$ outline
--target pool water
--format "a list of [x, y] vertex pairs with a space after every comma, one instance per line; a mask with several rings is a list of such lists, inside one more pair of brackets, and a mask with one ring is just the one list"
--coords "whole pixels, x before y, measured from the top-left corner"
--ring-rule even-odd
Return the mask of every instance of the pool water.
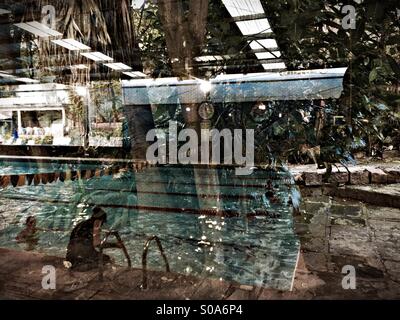
[[[153, 234], [160, 238], [171, 267], [171, 271], [203, 277], [209, 277], [251, 285], [256, 285], [284, 290], [291, 288], [299, 250], [299, 241], [293, 230], [292, 203], [298, 201], [299, 195], [289, 172], [256, 169], [250, 176], [236, 176], [233, 168], [227, 167], [213, 168], [182, 166], [164, 166], [147, 168], [139, 172], [125, 169], [111, 175], [93, 176], [87, 179], [63, 180], [14, 187], [10, 184], [0, 189], [0, 246], [27, 251], [28, 245], [15, 242], [16, 235], [23, 229], [26, 218], [32, 215], [37, 218], [39, 228], [37, 245], [28, 249], [47, 254], [65, 256], [70, 232], [76, 223], [89, 217], [91, 208], [94, 204], [102, 206], [108, 214], [106, 228], [118, 230], [131, 257], [133, 266], [140, 268], [144, 243]], [[109, 165], [102, 163], [92, 164], [51, 162], [45, 163], [7, 161], [0, 168], [0, 176], [74, 171], [103, 170]], [[163, 261], [154, 243], [154, 248], [149, 250], [148, 269], [163, 270]], [[120, 250], [105, 251], [121, 265], [126, 264]], [[268, 186], [272, 190], [273, 196], [266, 194]]]

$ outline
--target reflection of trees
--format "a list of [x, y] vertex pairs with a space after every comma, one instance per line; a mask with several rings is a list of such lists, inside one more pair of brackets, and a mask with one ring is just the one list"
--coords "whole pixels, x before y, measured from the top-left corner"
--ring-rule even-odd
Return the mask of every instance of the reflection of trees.
[[106, 122], [110, 124], [113, 122], [121, 122], [122, 102], [122, 95], [120, 83], [116, 81], [112, 81], [110, 82], [97, 82], [93, 83], [91, 90], [91, 99], [95, 114], [96, 122]]
[[189, 0], [186, 9], [184, 1], [158, 0], [160, 19], [163, 25], [169, 57], [172, 63], [173, 71], [175, 75], [182, 78], [189, 77], [196, 75], [195, 67], [193, 62], [193, 58], [200, 54], [205, 42], [206, 30], [208, 11], [208, 0]]
[[[182, 1], [158, 0], [160, 19], [163, 25], [169, 57], [172, 64], [173, 73], [179, 78], [188, 79], [198, 75], [194, 62], [194, 58], [200, 54], [205, 44], [205, 41], [208, 12], [208, 0], [190, 0], [187, 4]], [[198, 106], [192, 103], [190, 103], [182, 109], [186, 123], [194, 127], [199, 130], [199, 117], [197, 112]]]
[[[25, 0], [20, 3], [24, 5], [24, 10], [23, 15], [19, 18], [23, 21], [30, 21], [34, 20], [41, 21], [42, 17], [41, 10], [43, 6], [48, 5], [54, 6], [56, 11], [56, 29], [63, 34], [63, 38], [71, 38], [82, 42], [91, 47], [93, 51], [100, 51], [106, 54], [112, 54], [116, 61], [121, 61], [134, 67], [138, 66], [137, 51], [135, 50], [136, 44], [133, 29], [128, 0], [122, 0], [117, 2], [106, 0], [73, 0], [67, 1], [45, 0]], [[31, 39], [33, 42], [37, 43], [40, 50], [40, 57], [37, 65], [42, 71], [49, 67], [59, 67], [82, 63], [86, 61], [85, 58], [78, 55], [71, 55], [64, 49], [60, 47], [56, 47], [49, 41], [38, 41]], [[98, 72], [98, 67], [93, 64], [89, 71], [72, 69], [70, 74], [66, 73], [57, 74], [64, 84], [67, 79], [72, 83], [80, 82], [83, 83], [95, 78], [102, 77]]]
[[390, 125], [390, 119], [400, 117], [396, 109], [399, 103], [398, 96], [378, 86], [386, 86], [398, 83], [400, 75], [400, 52], [398, 47], [400, 26], [396, 11], [398, 0], [379, 1], [375, 0], [361, 1], [350, 1], [346, 3], [354, 6], [357, 12], [356, 29], [344, 30], [340, 23], [345, 15], [341, 11], [342, 1], [310, 1], [264, 1], [267, 12], [276, 12], [269, 18], [275, 33], [280, 35], [277, 40], [289, 69], [307, 69], [349, 66], [344, 82], [344, 91], [340, 101], [341, 106], [335, 110], [336, 114], [345, 116], [346, 122], [342, 127], [332, 126], [332, 122], [326, 123], [324, 128], [320, 128], [321, 142], [330, 142], [330, 147], [321, 150], [327, 158], [336, 159], [347, 152], [353, 144], [360, 145], [382, 143], [386, 140], [390, 140], [397, 128]]
[[82, 97], [77, 94], [73, 91], [72, 90], [69, 92], [69, 96], [71, 103], [70, 107], [67, 110], [66, 116], [69, 119], [73, 122], [73, 127], [77, 126], [82, 130], [83, 130], [82, 123], [84, 120], [84, 110], [85, 108], [84, 103]]
[[[135, 70], [142, 69], [136, 37], [133, 14], [131, 9], [129, 0], [114, 1], [110, 0], [71, 0], [67, 1], [47, 0], [19, 0], [8, 3], [15, 9], [15, 22], [23, 21], [42, 20], [41, 10], [44, 5], [54, 5], [56, 12], [56, 29], [63, 34], [63, 38], [72, 38], [88, 45], [94, 51], [99, 51], [114, 58], [114, 61], [122, 62], [130, 66]], [[80, 55], [71, 54], [65, 49], [55, 45], [47, 40], [38, 40], [28, 33], [17, 32], [12, 36], [11, 28], [6, 36], [10, 38], [10, 42], [18, 43], [25, 51], [20, 50], [16, 55], [10, 56], [10, 60], [16, 61], [19, 56], [24, 55], [25, 67], [30, 70], [35, 70], [36, 74], [27, 75], [41, 78], [50, 76], [55, 78], [56, 82], [72, 84], [83, 84], [95, 80], [111, 80], [115, 75], [110, 69], [91, 63], [88, 69], [79, 69], [71, 67], [82, 63], [87, 64], [88, 60]], [[139, 106], [133, 111], [125, 114], [132, 140], [136, 142], [133, 149], [134, 157], [139, 158], [146, 156], [142, 145], [147, 146], [145, 139], [147, 131], [154, 127], [150, 106]], [[110, 95], [111, 111], [100, 112], [104, 120], [109, 122], [120, 120], [120, 96], [116, 91], [115, 85], [111, 83], [108, 91]], [[73, 108], [80, 108], [80, 101], [73, 101]], [[36, 59], [28, 58], [33, 55]]]
[[[202, 76], [192, 58], [201, 55], [205, 44], [209, 54], [228, 54], [235, 57], [234, 62], [219, 62], [226, 67], [231, 63], [246, 71], [246, 61], [240, 58], [249, 49], [232, 28], [232, 21], [224, 19], [223, 8], [208, 1], [180, 1], [160, 0], [157, 5], [150, 5], [143, 10], [134, 12], [129, 7], [129, 1], [93, 0], [72, 0], [68, 1], [44, 0], [22, 0], [18, 1], [4, 0], [5, 5], [10, 7], [14, 14], [14, 21], [7, 21], [9, 28], [0, 28], [0, 38], [7, 43], [14, 42], [15, 46], [5, 46], [2, 55], [9, 58], [4, 64], [9, 69], [25, 68], [28, 76], [57, 76], [56, 81], [74, 83], [100, 79], [109, 80], [113, 74], [108, 70], [93, 64], [88, 71], [63, 69], [57, 72], [50, 71], [49, 67], [69, 66], [86, 60], [66, 53], [65, 49], [55, 47], [48, 41], [40, 41], [12, 26], [14, 22], [36, 20], [41, 20], [41, 7], [48, 4], [55, 5], [57, 16], [57, 29], [66, 37], [74, 38], [137, 69], [141, 69], [141, 57], [145, 63], [145, 67], [156, 74], [168, 75], [173, 74], [182, 78], [198, 77]], [[340, 131], [337, 137], [329, 143], [338, 147], [329, 150], [336, 153], [346, 149], [356, 140], [371, 146], [391, 140], [397, 129], [393, 124], [399, 119], [398, 107], [398, 93], [385, 89], [398, 86], [400, 54], [397, 47], [399, 30], [396, 0], [381, 1], [369, 0], [361, 3], [350, 1], [356, 8], [358, 14], [356, 30], [344, 30], [340, 23], [343, 16], [340, 10], [340, 1], [298, 1], [262, 2], [267, 12], [274, 12], [269, 18], [288, 69], [306, 69], [345, 66], [351, 65], [345, 80], [345, 90], [340, 103], [346, 108], [337, 108], [337, 115], [345, 115], [347, 123], [339, 129], [326, 122], [326, 128], [317, 129], [322, 141], [325, 133]], [[136, 142], [132, 151], [140, 158], [147, 145], [143, 136], [154, 125], [149, 105], [131, 106], [125, 115], [131, 124], [130, 135]], [[194, 126], [198, 123], [197, 106], [192, 106], [190, 114], [186, 113], [186, 107], [182, 108], [186, 121]], [[290, 129], [292, 122], [282, 123], [272, 128], [277, 132]], [[288, 115], [294, 119], [298, 116], [297, 110], [291, 109]], [[139, 57], [139, 45], [143, 55]], [[315, 141], [308, 140], [309, 144], [313, 145]], [[4, 15], [0, 19], [11, 19]], [[298, 139], [304, 139], [302, 132]]]

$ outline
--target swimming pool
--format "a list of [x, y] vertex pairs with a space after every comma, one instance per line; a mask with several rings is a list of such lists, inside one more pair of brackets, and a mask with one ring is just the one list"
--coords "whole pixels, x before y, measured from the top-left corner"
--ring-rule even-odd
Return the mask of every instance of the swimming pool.
[[[299, 241], [293, 230], [292, 202], [298, 201], [299, 195], [289, 172], [282, 169], [278, 171], [257, 169], [249, 176], [236, 176], [233, 167], [163, 166], [146, 168], [139, 172], [129, 169], [126, 164], [57, 160], [35, 161], [3, 160], [0, 169], [2, 187], [0, 191], [0, 246], [26, 250], [26, 245], [17, 243], [15, 237], [22, 228], [26, 218], [31, 215], [35, 216], [41, 229], [38, 243], [33, 250], [47, 254], [65, 256], [69, 235], [74, 225], [90, 215], [90, 208], [95, 204], [102, 206], [108, 214], [107, 228], [119, 231], [131, 257], [133, 266], [141, 267], [141, 258], [145, 241], [154, 234], [160, 238], [173, 272], [220, 279], [246, 284], [287, 290], [291, 288], [299, 250]], [[150, 269], [163, 270], [163, 263], [157, 250], [149, 250], [148, 265]], [[121, 251], [107, 251], [119, 264], [125, 264]], [[268, 185], [274, 196], [266, 194]], [[14, 183], [5, 182], [13, 179]]]

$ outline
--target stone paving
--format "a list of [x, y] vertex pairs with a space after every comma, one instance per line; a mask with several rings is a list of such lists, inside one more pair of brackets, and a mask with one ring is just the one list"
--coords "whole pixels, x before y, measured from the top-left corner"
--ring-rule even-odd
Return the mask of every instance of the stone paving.
[[[304, 286], [309, 287], [309, 276], [315, 276], [319, 284], [314, 288], [309, 288], [308, 293], [312, 292], [316, 298], [353, 298], [389, 299], [400, 298], [400, 210], [395, 208], [379, 207], [353, 201], [325, 196], [305, 198], [300, 215], [295, 217], [296, 221], [296, 231], [300, 238], [302, 246], [302, 256], [306, 270], [298, 268], [296, 276], [297, 283], [304, 281]], [[341, 284], [343, 277], [341, 272], [344, 265], [351, 265], [355, 267], [356, 273], [356, 290], [343, 290]]]
[[389, 207], [400, 208], [400, 184], [391, 184], [389, 185], [379, 185], [357, 186], [345, 186], [337, 188], [331, 190], [328, 194], [334, 195], [339, 197], [348, 198], [365, 202], [371, 204]]

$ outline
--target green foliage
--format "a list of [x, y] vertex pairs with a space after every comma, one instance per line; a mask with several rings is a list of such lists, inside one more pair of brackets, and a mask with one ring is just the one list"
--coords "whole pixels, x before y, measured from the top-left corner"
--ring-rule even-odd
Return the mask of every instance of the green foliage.
[[135, 31], [135, 35], [140, 51], [141, 58], [145, 70], [150, 71], [153, 75], [153, 77], [164, 76], [168, 76], [172, 75], [172, 70], [168, 55], [165, 37], [160, 19], [159, 20], [157, 6], [151, 3], [146, 3], [140, 11], [132, 11], [132, 17]]
[[[259, 162], [293, 159], [298, 153], [299, 145], [321, 146], [321, 158], [329, 162], [334, 162], [349, 158], [349, 152], [361, 146], [367, 146], [367, 151], [376, 144], [394, 143], [399, 134], [399, 95], [387, 88], [398, 86], [400, 75], [400, 51], [398, 45], [400, 38], [399, 20], [396, 9], [397, 1], [364, 0], [361, 4], [351, 0], [344, 3], [353, 5], [357, 10], [356, 30], [344, 30], [340, 24], [345, 14], [341, 12], [342, 1], [290, 0], [272, 1], [262, 0], [263, 4], [288, 69], [293, 70], [340, 67], [348, 67], [344, 82], [344, 91], [340, 101], [329, 101], [325, 109], [325, 120], [318, 133], [316, 122], [316, 101], [296, 101], [275, 103], [269, 112], [259, 115], [255, 121], [252, 112], [255, 104], [220, 105], [215, 120], [215, 126], [222, 128], [255, 128], [257, 138], [257, 157]], [[246, 72], [263, 71], [248, 65], [249, 47], [245, 37], [241, 36], [220, 1], [210, 3], [207, 31], [207, 44], [203, 54], [225, 55], [229, 54], [233, 60], [220, 62], [212, 73], [197, 76], [209, 76], [220, 73], [224, 67], [234, 64], [233, 72]], [[151, 62], [155, 70], [164, 70], [164, 74], [169, 74], [170, 68], [163, 31], [157, 15], [157, 7], [148, 6], [140, 14], [142, 27], [138, 28], [138, 38], [144, 59]], [[346, 124], [333, 126], [333, 116], [344, 116]], [[311, 114], [308, 118], [304, 118], [304, 112]]]
[[355, 7], [357, 14], [355, 30], [344, 30], [341, 26], [341, 21], [345, 14], [341, 13], [341, 1], [263, 1], [268, 12], [274, 12], [270, 19], [274, 30], [278, 37], [278, 42], [289, 68], [293, 69], [349, 66], [344, 83], [345, 89], [340, 102], [342, 112], [346, 115], [347, 123], [346, 130], [342, 133], [348, 143], [343, 150], [350, 150], [354, 141], [365, 140], [369, 146], [390, 141], [392, 136], [398, 134], [398, 124], [395, 119], [399, 109], [399, 96], [390, 92], [388, 88], [398, 86], [400, 74], [399, 27], [399, 19], [396, 11], [397, 1], [385, 1], [367, 0], [359, 4], [353, 0], [347, 2]]
[[92, 102], [95, 108], [96, 120], [99, 118], [99, 122], [106, 122], [110, 123], [115, 122], [120, 122], [122, 113], [122, 94], [121, 85], [119, 81], [113, 80], [112, 81], [102, 82], [96, 82], [92, 83], [91, 91], [91, 96]]
[[82, 97], [75, 93], [74, 90], [70, 90], [69, 95], [70, 103], [69, 107], [66, 111], [66, 116], [75, 123], [80, 123], [83, 121], [85, 108], [84, 107], [84, 103]]

